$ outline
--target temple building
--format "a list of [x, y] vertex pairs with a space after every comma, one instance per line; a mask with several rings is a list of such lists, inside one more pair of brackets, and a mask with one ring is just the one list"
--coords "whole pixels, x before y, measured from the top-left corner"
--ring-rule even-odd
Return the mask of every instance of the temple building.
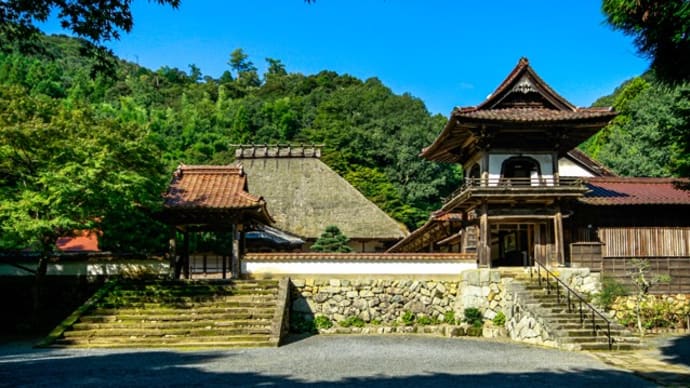
[[610, 122], [617, 114], [609, 108], [577, 108], [557, 93], [538, 76], [526, 59], [522, 58], [508, 76], [488, 98], [478, 106], [454, 109], [446, 125], [432, 144], [422, 150], [420, 156], [431, 161], [461, 164], [466, 175], [464, 182], [431, 218], [427, 223], [391, 248], [388, 252], [476, 252], [478, 265], [482, 267], [529, 265], [535, 261], [554, 266], [589, 266], [599, 269], [618, 265], [621, 270], [625, 262], [617, 260], [634, 257], [690, 259], [690, 220], [677, 214], [690, 214], [690, 192], [678, 188], [678, 179], [619, 177], [575, 148]]

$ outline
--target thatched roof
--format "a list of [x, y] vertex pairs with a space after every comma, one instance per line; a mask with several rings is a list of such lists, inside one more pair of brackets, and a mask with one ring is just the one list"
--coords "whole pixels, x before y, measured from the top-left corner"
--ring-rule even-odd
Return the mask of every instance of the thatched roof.
[[335, 225], [347, 236], [352, 239], [398, 240], [406, 236], [408, 232], [406, 228], [389, 216], [320, 160], [320, 150], [316, 147], [264, 146], [240, 146], [236, 152], [237, 161], [242, 165], [248, 176], [249, 192], [264, 198], [268, 203], [277, 228], [302, 238], [311, 239], [318, 238], [328, 225]]

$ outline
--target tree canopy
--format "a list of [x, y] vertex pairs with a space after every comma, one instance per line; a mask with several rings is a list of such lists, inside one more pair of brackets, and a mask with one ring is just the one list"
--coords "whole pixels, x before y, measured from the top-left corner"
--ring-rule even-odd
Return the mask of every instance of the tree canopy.
[[652, 66], [661, 80], [668, 81], [677, 81], [690, 80], [690, 1], [684, 0], [603, 0], [602, 9], [605, 14], [610, 25], [634, 37], [639, 52], [649, 57], [653, 60]]
[[[396, 95], [376, 78], [361, 80], [326, 70], [312, 76], [289, 72], [279, 59], [268, 58], [268, 72], [260, 78], [248, 55], [240, 49], [232, 51], [226, 73], [218, 78], [208, 77], [193, 63], [187, 71], [166, 66], [154, 71], [112, 57], [116, 65], [112, 77], [91, 77], [89, 67], [96, 59], [79, 55], [84, 42], [63, 36], [41, 37], [37, 41], [43, 49], [33, 55], [18, 51], [0, 52], [0, 87], [2, 99], [0, 182], [4, 204], [1, 217], [3, 247], [19, 249], [39, 244], [40, 236], [55, 238], [78, 229], [99, 228], [103, 233], [101, 245], [106, 249], [125, 250], [136, 246], [136, 235], [124, 231], [137, 230], [151, 246], [162, 241], [144, 226], [156, 226], [141, 209], [155, 209], [166, 180], [179, 163], [197, 164], [230, 163], [235, 160], [231, 144], [300, 143], [324, 144], [322, 159], [393, 217], [414, 229], [458, 184], [461, 174], [457, 167], [428, 162], [416, 156], [421, 148], [431, 143], [446, 118], [430, 115], [420, 100], [408, 95]], [[82, 205], [84, 193], [94, 194]], [[150, 246], [135, 249], [157, 250]]]

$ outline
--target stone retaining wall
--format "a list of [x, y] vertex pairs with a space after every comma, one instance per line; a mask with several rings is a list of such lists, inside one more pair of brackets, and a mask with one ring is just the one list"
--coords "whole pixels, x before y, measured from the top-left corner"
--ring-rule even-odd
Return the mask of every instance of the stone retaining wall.
[[350, 317], [358, 317], [367, 323], [374, 322], [382, 324], [390, 324], [401, 321], [403, 314], [409, 310], [418, 318], [423, 316], [442, 321], [446, 312], [453, 310], [459, 282], [447, 281], [400, 280], [384, 280], [378, 279], [360, 280], [334, 279], [292, 279], [293, 286], [292, 297], [292, 312], [296, 317], [301, 316], [307, 320], [319, 315], [325, 316], [335, 323]]

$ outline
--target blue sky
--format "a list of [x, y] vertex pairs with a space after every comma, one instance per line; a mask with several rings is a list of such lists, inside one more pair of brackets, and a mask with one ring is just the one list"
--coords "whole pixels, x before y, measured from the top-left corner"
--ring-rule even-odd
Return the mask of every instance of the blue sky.
[[[601, 0], [496, 0], [492, 1], [392, 0], [319, 0], [310, 5], [300, 0], [244, 0], [240, 1], [184, 0], [177, 10], [138, 0], [133, 3], [134, 30], [117, 41], [106, 43], [119, 56], [155, 70], [166, 65], [187, 71], [189, 63], [197, 65], [205, 75], [217, 77], [228, 68], [229, 53], [241, 47], [263, 74], [266, 68], [265, 57], [281, 59], [289, 72], [313, 74], [323, 70], [331, 70], [365, 79], [376, 76], [396, 93], [408, 93], [423, 100], [431, 112], [446, 115], [456, 106], [478, 105], [504, 78], [522, 56], [528, 57], [532, 66], [556, 91], [578, 106], [588, 106], [598, 97], [609, 93], [622, 82], [645, 71], [650, 61], [637, 55], [631, 38], [607, 26], [600, 10]], [[45, 29], [49, 33], [60, 32], [55, 22], [48, 22]]]

